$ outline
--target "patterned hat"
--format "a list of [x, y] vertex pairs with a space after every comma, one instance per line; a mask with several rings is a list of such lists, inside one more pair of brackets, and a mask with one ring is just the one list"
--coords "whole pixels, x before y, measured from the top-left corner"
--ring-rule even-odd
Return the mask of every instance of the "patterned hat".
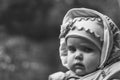
[[[94, 10], [85, 8], [74, 8], [70, 10], [69, 10], [66, 14], [64, 18], [61, 26], [60, 41], [60, 47], [59, 49], [60, 53], [60, 57], [63, 65], [66, 66], [67, 66], [67, 51], [65, 39], [69, 36], [74, 34], [80, 36], [82, 36], [90, 40], [95, 44], [101, 49], [101, 53], [100, 68], [104, 67], [105, 65], [114, 59], [118, 56], [120, 56], [118, 53], [120, 50], [120, 32], [118, 28], [115, 24], [110, 18], [103, 14]], [[95, 26], [90, 26], [92, 25], [97, 25]], [[90, 33], [90, 37], [89, 35]]]
[[104, 32], [103, 31], [103, 27], [102, 20], [100, 18], [90, 17], [77, 17], [76, 19], [75, 17], [71, 23], [73, 24], [68, 27], [70, 28], [68, 32], [67, 34], [66, 32], [65, 38], [72, 36], [84, 37], [85, 38], [91, 41], [92, 42], [101, 50], [102, 46]]

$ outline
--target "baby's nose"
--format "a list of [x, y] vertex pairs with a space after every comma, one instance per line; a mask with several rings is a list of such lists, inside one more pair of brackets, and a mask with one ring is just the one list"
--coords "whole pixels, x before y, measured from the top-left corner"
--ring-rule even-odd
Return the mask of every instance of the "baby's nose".
[[83, 60], [83, 53], [81, 52], [76, 52], [75, 57], [75, 59], [82, 60]]

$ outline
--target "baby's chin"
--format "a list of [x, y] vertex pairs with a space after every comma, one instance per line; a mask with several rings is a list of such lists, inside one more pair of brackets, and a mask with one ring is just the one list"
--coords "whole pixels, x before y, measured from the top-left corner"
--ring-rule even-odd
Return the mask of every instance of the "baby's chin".
[[76, 70], [75, 68], [73, 72], [78, 76], [82, 77], [94, 72], [96, 71], [89, 71], [89, 72], [84, 69], [81, 69], [77, 68]]
[[78, 76], [85, 76], [87, 73], [81, 69], [75, 69], [74, 73]]
[[75, 64], [74, 66], [73, 64], [72, 71], [78, 76], [82, 76], [86, 75], [86, 70], [84, 65], [80, 64]]

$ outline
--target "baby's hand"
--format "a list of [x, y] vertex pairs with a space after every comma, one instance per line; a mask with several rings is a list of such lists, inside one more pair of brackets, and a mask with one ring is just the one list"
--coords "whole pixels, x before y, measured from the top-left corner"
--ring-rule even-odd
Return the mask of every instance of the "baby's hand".
[[65, 76], [65, 73], [61, 72], [56, 72], [58, 73], [54, 73], [49, 76], [49, 80], [64, 80]]

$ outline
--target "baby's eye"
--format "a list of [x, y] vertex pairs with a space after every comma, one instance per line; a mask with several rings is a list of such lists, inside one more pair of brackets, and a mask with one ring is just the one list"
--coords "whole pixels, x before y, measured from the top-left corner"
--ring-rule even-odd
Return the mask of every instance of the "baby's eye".
[[68, 49], [69, 51], [74, 52], [76, 51], [76, 48], [73, 46], [69, 46]]
[[88, 47], [84, 47], [83, 46], [82, 51], [89, 53], [93, 51], [93, 49]]

